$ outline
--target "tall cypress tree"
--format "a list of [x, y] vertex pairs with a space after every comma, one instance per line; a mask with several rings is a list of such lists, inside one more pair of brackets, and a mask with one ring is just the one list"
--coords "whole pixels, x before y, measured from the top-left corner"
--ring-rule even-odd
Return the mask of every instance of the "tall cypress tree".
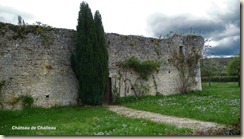
[[86, 2], [82, 2], [80, 5], [80, 9], [78, 18], [77, 33], [76, 53], [71, 58], [71, 63], [74, 71], [79, 81], [79, 85], [78, 96], [84, 104], [94, 105], [98, 105], [102, 104], [103, 100], [103, 95], [106, 90], [107, 81], [108, 75], [108, 57], [107, 50], [105, 46], [105, 41], [103, 28], [101, 20], [101, 16], [99, 13], [99, 19], [96, 19], [97, 25], [94, 20], [92, 15], [91, 10]]
[[103, 26], [102, 22], [102, 18], [99, 12], [100, 11], [96, 11], [94, 16], [94, 20], [96, 35], [97, 39], [96, 48], [95, 47], [97, 54], [97, 64], [99, 71], [99, 75], [98, 82], [99, 80], [98, 85], [99, 83], [101, 87], [100, 92], [101, 90], [103, 95], [107, 90], [107, 84], [109, 72], [108, 67], [108, 54], [106, 46], [105, 35]]

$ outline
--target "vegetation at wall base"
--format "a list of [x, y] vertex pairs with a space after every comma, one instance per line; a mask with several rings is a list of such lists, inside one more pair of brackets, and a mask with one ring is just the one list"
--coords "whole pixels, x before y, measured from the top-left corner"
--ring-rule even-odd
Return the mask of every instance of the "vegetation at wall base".
[[91, 11], [88, 4], [83, 1], [80, 5], [80, 9], [79, 13], [77, 29], [77, 35], [76, 52], [71, 57], [71, 64], [74, 71], [79, 81], [79, 88], [78, 95], [83, 104], [96, 105], [101, 105], [103, 102], [103, 97], [105, 93], [107, 87], [108, 73], [108, 53], [106, 47], [104, 32], [101, 15], [98, 10], [95, 13], [94, 20]]
[[23, 103], [23, 107], [31, 107], [33, 105], [34, 101], [33, 97], [31, 96], [21, 96], [17, 99], [20, 99], [22, 102]]
[[0, 84], [0, 105], [2, 109], [3, 107], [3, 103], [2, 100], [3, 102], [2, 92], [2, 88], [5, 84], [6, 81], [1, 81]]

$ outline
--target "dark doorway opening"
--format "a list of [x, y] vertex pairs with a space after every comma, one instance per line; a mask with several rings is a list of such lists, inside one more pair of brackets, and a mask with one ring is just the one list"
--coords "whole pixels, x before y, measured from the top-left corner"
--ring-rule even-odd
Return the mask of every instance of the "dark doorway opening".
[[109, 104], [113, 103], [112, 102], [112, 98], [111, 85], [111, 78], [109, 78], [108, 81], [107, 86], [107, 90], [105, 95], [104, 96], [103, 103], [108, 105]]

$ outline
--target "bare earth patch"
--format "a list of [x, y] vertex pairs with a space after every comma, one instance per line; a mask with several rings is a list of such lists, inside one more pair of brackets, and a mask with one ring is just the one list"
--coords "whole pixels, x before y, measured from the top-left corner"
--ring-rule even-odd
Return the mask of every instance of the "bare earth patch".
[[153, 121], [159, 123], [163, 123], [176, 126], [182, 128], [189, 128], [193, 130], [193, 134], [196, 135], [214, 135], [219, 133], [223, 131], [225, 127], [224, 125], [221, 125], [217, 123], [211, 122], [206, 122], [198, 120], [195, 120], [187, 118], [182, 118], [171, 116], [164, 115], [151, 112], [144, 111], [140, 110], [137, 110], [121, 106], [108, 106], [109, 110], [110, 110], [124, 116], [128, 117], [137, 118], [141, 118]]

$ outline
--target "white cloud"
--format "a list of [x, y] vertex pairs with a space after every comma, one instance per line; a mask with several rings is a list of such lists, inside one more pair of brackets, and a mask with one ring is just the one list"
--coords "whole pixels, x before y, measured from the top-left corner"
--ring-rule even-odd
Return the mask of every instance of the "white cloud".
[[[179, 0], [86, 0], [90, 6], [93, 12], [98, 9], [102, 15], [104, 27], [106, 32], [114, 32], [124, 34], [132, 34], [148, 36], [150, 35], [147, 32], [147, 17], [156, 13], [164, 14], [170, 16], [174, 16], [180, 14], [187, 14], [191, 13], [191, 15], [201, 17], [207, 17], [207, 12], [214, 0], [183, 0], [185, 1]], [[21, 0], [1, 0], [1, 4], [7, 5], [24, 12], [33, 14], [37, 18], [30, 20], [29, 18], [27, 22], [31, 22], [40, 21], [49, 25], [57, 27], [68, 28], [75, 29], [76, 27], [79, 8], [79, 4], [83, 1], [81, 0]], [[221, 1], [216, 3], [218, 4], [222, 2]]]
[[240, 39], [240, 36], [236, 35], [237, 36], [231, 36], [225, 37], [215, 41], [216, 40], [211, 40], [213, 41], [208, 44], [211, 46], [216, 47], [217, 46], [228, 47], [232, 45], [232, 42], [237, 41]]
[[6, 6], [0, 5], [0, 19], [1, 19], [0, 21], [3, 21], [4, 22], [17, 24], [17, 16], [20, 15], [24, 18], [27, 19], [33, 19], [34, 17], [34, 15], [24, 12], [20, 10], [18, 10], [14, 8]]
[[[237, 42], [238, 36], [240, 36], [239, 25], [240, 20], [235, 20], [240, 17], [237, 13], [239, 9], [240, 4], [239, 0], [165, 0], [85, 0], [89, 5], [93, 12], [98, 9], [101, 14], [105, 32], [111, 32], [129, 35], [129, 34], [136, 35], [141, 35], [149, 37], [158, 37], [162, 32], [166, 34], [171, 31], [178, 31], [189, 32], [191, 29], [195, 32], [202, 34], [208, 38], [213, 38], [212, 42], [213, 46], [225, 45], [222, 43], [230, 44], [230, 42]], [[62, 28], [76, 29], [79, 7], [82, 0], [1, 0], [2, 7], [8, 6], [12, 11], [5, 10], [4, 12], [0, 6], [0, 20], [6, 22], [17, 23], [17, 15], [19, 14], [24, 18], [26, 22], [31, 23], [38, 21], [55, 27]], [[28, 12], [31, 16], [27, 16]]]

